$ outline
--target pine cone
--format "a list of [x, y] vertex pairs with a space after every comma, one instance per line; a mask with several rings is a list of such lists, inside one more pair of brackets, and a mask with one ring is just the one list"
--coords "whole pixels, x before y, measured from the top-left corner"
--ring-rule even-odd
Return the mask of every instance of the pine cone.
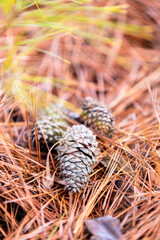
[[112, 137], [113, 134], [115, 129], [115, 123], [114, 118], [112, 114], [107, 107], [107, 106], [104, 105], [90, 97], [86, 97], [83, 101], [82, 105], [83, 113], [82, 112], [82, 117], [86, 126], [90, 127], [92, 129], [96, 132], [100, 134], [108, 137]]
[[95, 134], [94, 136], [92, 132], [92, 131], [87, 128], [83, 125], [73, 125], [72, 127], [68, 127], [66, 132], [64, 136], [66, 139], [59, 143], [59, 146], [56, 148], [57, 152], [57, 167], [63, 180], [67, 183], [65, 189], [71, 190], [75, 193], [80, 191], [83, 187], [89, 180], [89, 174], [92, 173], [92, 167], [96, 162], [96, 158], [98, 154], [99, 151], [97, 147], [98, 145]]
[[[34, 125], [32, 128], [31, 135], [30, 137], [31, 143], [34, 148], [36, 147], [36, 138], [38, 143], [39, 142], [41, 150], [44, 151], [48, 151], [46, 144], [47, 142], [48, 147], [50, 148], [57, 142], [61, 139], [64, 133], [67, 128], [67, 124], [65, 120], [56, 110], [52, 109], [48, 110], [48, 108], [42, 115], [42, 119], [38, 120], [36, 123], [36, 130]], [[46, 139], [46, 143], [45, 142]]]

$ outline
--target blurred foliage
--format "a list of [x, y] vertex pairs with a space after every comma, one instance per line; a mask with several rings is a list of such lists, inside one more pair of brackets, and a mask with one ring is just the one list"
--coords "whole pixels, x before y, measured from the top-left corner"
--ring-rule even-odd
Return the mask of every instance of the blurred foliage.
[[[1, 30], [3, 41], [1, 41], [0, 51], [3, 51], [5, 58], [3, 66], [1, 69], [1, 75], [4, 85], [4, 90], [10, 95], [15, 96], [17, 100], [25, 103], [29, 107], [31, 107], [34, 101], [41, 101], [44, 96], [45, 92], [42, 88], [38, 93], [39, 97], [35, 100], [37, 83], [40, 81], [49, 84], [47, 79], [38, 75], [36, 67], [28, 62], [27, 63], [28, 58], [37, 53], [41, 53], [58, 58], [65, 63], [69, 65], [70, 61], [62, 56], [57, 55], [41, 47], [40, 44], [46, 45], [45, 41], [59, 38], [62, 34], [71, 36], [94, 46], [103, 44], [112, 45], [117, 45], [116, 41], [108, 34], [107, 30], [112, 29], [117, 29], [122, 30], [125, 34], [136, 35], [148, 39], [150, 36], [151, 28], [144, 26], [137, 26], [123, 23], [116, 20], [117, 16], [128, 13], [127, 12], [128, 5], [122, 5], [103, 7], [93, 6], [92, 1], [83, 0], [79, 1], [53, 1], [41, 0], [37, 1], [33, 0], [8, 0], [4, 1], [0, 0], [0, 8], [2, 9]], [[53, 86], [64, 87], [64, 81], [51, 78], [49, 82]], [[110, 20], [110, 17], [115, 18], [115, 20]]]

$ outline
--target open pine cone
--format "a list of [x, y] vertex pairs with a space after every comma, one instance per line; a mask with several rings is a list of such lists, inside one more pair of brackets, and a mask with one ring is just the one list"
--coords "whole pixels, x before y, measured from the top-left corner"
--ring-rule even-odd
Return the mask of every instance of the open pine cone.
[[92, 171], [92, 167], [96, 162], [96, 158], [98, 154], [99, 150], [98, 149], [98, 144], [96, 140], [96, 136], [94, 135], [93, 135], [92, 131], [87, 128], [83, 125], [73, 125], [72, 127], [68, 127], [66, 132], [64, 135], [64, 140], [60, 142], [58, 147], [56, 148], [57, 152], [57, 167], [59, 171], [62, 178], [66, 183], [65, 189], [71, 190], [75, 193], [80, 191], [85, 185], [89, 180], [89, 175]]
[[86, 97], [83, 101], [82, 106], [83, 111], [82, 115], [85, 125], [92, 129], [96, 132], [104, 136], [111, 137], [112, 137], [113, 134], [115, 129], [115, 123], [114, 118], [112, 114], [107, 107], [107, 106], [102, 104], [96, 100], [90, 97]]
[[50, 148], [57, 142], [61, 139], [64, 133], [68, 126], [64, 118], [60, 114], [59, 112], [54, 109], [47, 109], [42, 115], [41, 119], [36, 122], [36, 128], [34, 125], [32, 128], [31, 134], [30, 138], [32, 146], [35, 148], [36, 146], [36, 140], [40, 145], [41, 150], [46, 151], [48, 151], [46, 144], [47, 142], [48, 147]]

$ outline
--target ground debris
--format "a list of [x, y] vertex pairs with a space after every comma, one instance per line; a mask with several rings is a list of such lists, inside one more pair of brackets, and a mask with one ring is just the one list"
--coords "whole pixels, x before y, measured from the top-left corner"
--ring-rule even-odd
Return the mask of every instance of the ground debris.
[[119, 240], [117, 239], [125, 240], [123, 236], [122, 235], [120, 228], [119, 221], [115, 218], [111, 216], [108, 215], [103, 217], [87, 220], [86, 219], [85, 224], [88, 230], [92, 235], [90, 239], [93, 240]]

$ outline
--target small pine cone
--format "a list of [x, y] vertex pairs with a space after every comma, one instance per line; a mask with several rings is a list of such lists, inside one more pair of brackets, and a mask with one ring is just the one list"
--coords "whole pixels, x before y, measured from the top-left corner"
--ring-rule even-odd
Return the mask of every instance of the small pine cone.
[[114, 118], [112, 114], [107, 107], [107, 106], [104, 105], [90, 97], [87, 97], [83, 100], [82, 107], [83, 110], [82, 117], [86, 126], [90, 127], [92, 129], [96, 132], [104, 136], [111, 137], [112, 137], [113, 134], [115, 129], [115, 123]]
[[89, 180], [89, 174], [93, 172], [92, 167], [96, 162], [96, 158], [99, 152], [98, 148], [98, 144], [96, 140], [96, 137], [97, 136], [93, 135], [92, 131], [87, 128], [83, 125], [73, 125], [72, 127], [68, 127], [64, 137], [66, 139], [59, 143], [59, 146], [56, 148], [57, 152], [57, 167], [59, 171], [62, 178], [66, 183], [65, 189], [71, 190], [75, 193], [80, 191], [83, 187]]
[[[36, 129], [34, 125], [32, 128], [30, 139], [31, 143], [34, 148], [36, 147], [36, 141], [39, 142], [41, 150], [44, 151], [48, 151], [46, 144], [47, 142], [48, 147], [50, 148], [57, 142], [61, 139], [63, 135], [67, 128], [67, 124], [65, 120], [57, 111], [53, 110], [52, 109], [52, 113], [50, 109], [50, 112], [44, 113], [42, 115], [42, 119], [37, 121], [36, 124]], [[49, 115], [50, 113], [50, 117]], [[46, 143], [45, 142], [46, 139]]]

